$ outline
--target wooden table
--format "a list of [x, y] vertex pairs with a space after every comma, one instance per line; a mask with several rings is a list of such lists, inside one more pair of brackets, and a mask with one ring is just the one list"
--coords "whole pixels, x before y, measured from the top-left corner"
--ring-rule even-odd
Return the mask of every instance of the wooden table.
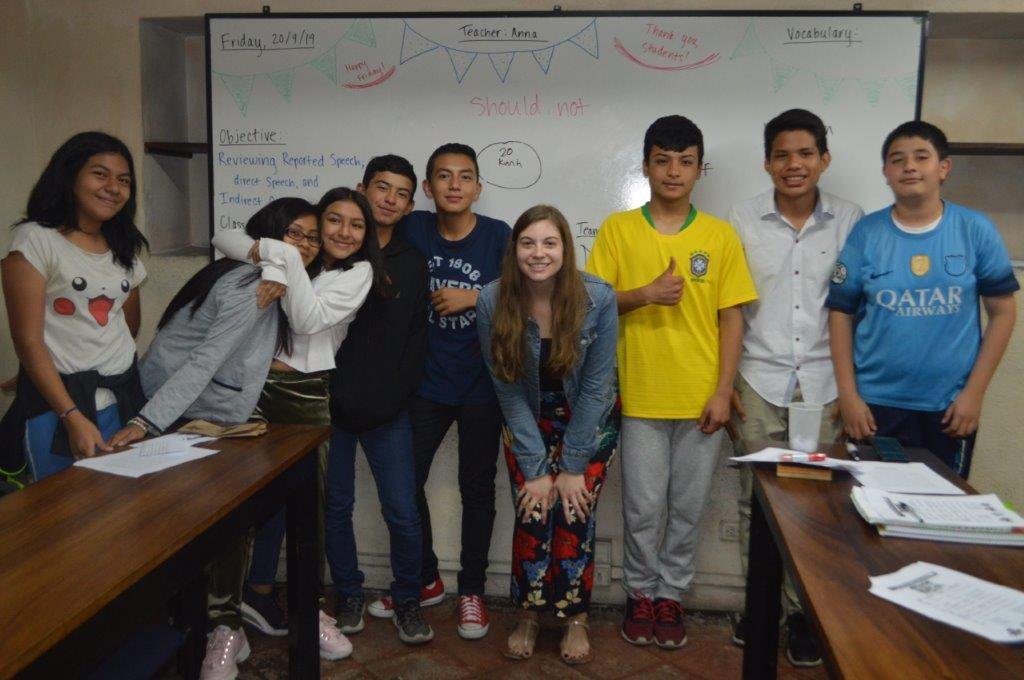
[[[1024, 549], [882, 537], [859, 516], [849, 497], [854, 481], [846, 472], [838, 472], [831, 483], [775, 477], [774, 466], [759, 466], [755, 471], [747, 591], [747, 634], [743, 665], [744, 678], [775, 678], [778, 647], [782, 564], [789, 570], [809, 620], [817, 634], [829, 676], [836, 678], [1024, 678], [1024, 647], [998, 644], [900, 607], [868, 593], [869, 577], [890, 573], [916, 561], [930, 562], [1010, 587], [1024, 589]], [[974, 491], [928, 451], [908, 450], [910, 459], [920, 461], [968, 491]], [[839, 447], [831, 455], [846, 457], [845, 448]]]
[[15, 676], [61, 678], [81, 676], [118, 648], [137, 627], [164, 609], [173, 595], [180, 595], [180, 611], [189, 625], [181, 662], [196, 673], [205, 651], [205, 579], [202, 568], [217, 558], [225, 545], [287, 502], [291, 678], [319, 677], [317, 599], [319, 595], [316, 530], [316, 447], [330, 436], [328, 426], [272, 425], [266, 435], [250, 439], [219, 440], [208, 444], [221, 453], [134, 480], [74, 467], [0, 499], [0, 678]]

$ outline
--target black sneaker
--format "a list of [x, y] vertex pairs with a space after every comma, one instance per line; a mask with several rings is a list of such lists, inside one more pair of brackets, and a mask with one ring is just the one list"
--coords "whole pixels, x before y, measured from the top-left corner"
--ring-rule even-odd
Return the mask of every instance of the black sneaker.
[[266, 594], [258, 593], [246, 584], [243, 591], [243, 596], [239, 609], [244, 622], [271, 636], [285, 636], [288, 632], [287, 618], [284, 612], [278, 605], [273, 593]]
[[342, 633], [353, 634], [362, 631], [365, 625], [363, 617], [366, 606], [364, 595], [337, 596], [335, 610], [335, 617], [337, 621], [337, 627]]
[[822, 664], [821, 654], [816, 640], [811, 632], [805, 616], [801, 613], [793, 613], [786, 619], [787, 635], [787, 649], [786, 654], [789, 661], [794, 667], [812, 667]]
[[434, 635], [433, 631], [423, 618], [419, 601], [415, 598], [410, 598], [397, 603], [393, 620], [398, 631], [398, 635], [401, 641], [407, 644], [420, 644], [428, 642], [433, 639]]
[[746, 630], [747, 624], [744, 614], [738, 613], [733, 613], [731, 617], [732, 623], [732, 640], [734, 644], [740, 647], [744, 647], [745, 645]]

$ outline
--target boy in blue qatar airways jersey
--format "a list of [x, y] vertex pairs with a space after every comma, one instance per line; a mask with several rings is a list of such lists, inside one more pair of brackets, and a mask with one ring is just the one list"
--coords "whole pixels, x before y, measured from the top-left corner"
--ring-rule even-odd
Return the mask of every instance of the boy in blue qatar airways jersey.
[[[991, 221], [983, 214], [941, 199], [940, 188], [951, 167], [946, 139], [940, 129], [918, 120], [897, 127], [883, 144], [883, 173], [894, 193], [894, 205], [866, 216], [854, 227], [836, 263], [826, 304], [829, 308], [833, 358], [844, 425], [849, 435], [859, 439], [873, 435], [894, 436], [907, 446], [926, 447], [966, 479], [985, 389], [1007, 346], [1015, 318], [1014, 292], [1019, 289], [1006, 248]], [[979, 302], [985, 305], [989, 321], [982, 335]]]

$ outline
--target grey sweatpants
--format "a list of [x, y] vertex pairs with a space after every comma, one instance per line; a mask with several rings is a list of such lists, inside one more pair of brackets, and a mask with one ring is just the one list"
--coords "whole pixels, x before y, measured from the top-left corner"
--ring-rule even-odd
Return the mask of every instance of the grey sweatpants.
[[670, 420], [624, 417], [620, 437], [624, 531], [623, 585], [630, 596], [640, 595], [681, 600], [681, 594], [688, 590], [695, 572], [695, 552], [699, 537], [698, 527], [707, 501], [725, 430], [708, 435], [699, 431], [696, 420]]

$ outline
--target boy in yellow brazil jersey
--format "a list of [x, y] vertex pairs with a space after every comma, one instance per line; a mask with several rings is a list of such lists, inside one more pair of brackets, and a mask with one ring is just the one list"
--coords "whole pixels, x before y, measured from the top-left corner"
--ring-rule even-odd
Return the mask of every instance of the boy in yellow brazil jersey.
[[[675, 115], [658, 119], [646, 130], [642, 168], [651, 188], [651, 200], [639, 208], [610, 215], [602, 225], [587, 263], [587, 270], [609, 281], [616, 290], [620, 318], [617, 357], [623, 412], [621, 435], [625, 548], [623, 583], [629, 599], [621, 634], [630, 642], [677, 649], [686, 642], [680, 598], [689, 588], [694, 575], [699, 522], [707, 500], [722, 441], [723, 426], [729, 418], [731, 393], [741, 349], [743, 322], [740, 306], [758, 299], [738, 236], [727, 223], [695, 208], [690, 195], [699, 178], [703, 159], [703, 138], [700, 129], [686, 117]], [[666, 527], [661, 541], [660, 519], [667, 512]]]

